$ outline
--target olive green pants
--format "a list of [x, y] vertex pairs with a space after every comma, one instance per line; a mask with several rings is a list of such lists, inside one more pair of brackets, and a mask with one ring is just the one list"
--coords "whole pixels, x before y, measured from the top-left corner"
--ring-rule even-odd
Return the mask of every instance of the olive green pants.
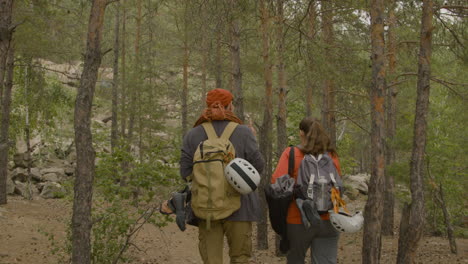
[[206, 221], [201, 220], [199, 223], [199, 251], [203, 261], [206, 264], [223, 264], [223, 257], [224, 235], [226, 235], [229, 248], [230, 264], [244, 263], [248, 263], [251, 257], [252, 251], [252, 243], [251, 239], [252, 227], [252, 222], [240, 221], [229, 221], [223, 220], [211, 221], [210, 225], [210, 229], [207, 230]]

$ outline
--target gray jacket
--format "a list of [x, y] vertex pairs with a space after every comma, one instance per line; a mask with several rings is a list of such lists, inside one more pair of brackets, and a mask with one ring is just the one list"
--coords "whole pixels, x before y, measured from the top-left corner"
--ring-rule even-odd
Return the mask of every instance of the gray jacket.
[[[264, 160], [258, 148], [257, 142], [250, 128], [245, 125], [238, 125], [229, 139], [235, 147], [236, 157], [242, 158], [250, 162], [257, 170], [261, 174], [264, 167]], [[192, 174], [193, 164], [193, 157], [199, 143], [207, 139], [207, 136], [202, 126], [200, 125], [188, 131], [184, 137], [183, 144], [181, 151], [180, 166], [180, 173], [183, 179]], [[236, 221], [258, 221], [260, 216], [260, 211], [258, 191], [241, 196], [241, 205], [240, 209], [232, 214], [227, 220]], [[229, 121], [213, 121], [212, 123], [218, 136], [220, 136]]]

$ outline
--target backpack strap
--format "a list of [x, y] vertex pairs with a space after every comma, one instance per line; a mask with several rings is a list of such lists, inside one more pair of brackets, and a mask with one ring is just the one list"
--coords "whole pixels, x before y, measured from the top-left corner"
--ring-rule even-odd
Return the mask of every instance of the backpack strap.
[[222, 139], [229, 140], [229, 139], [234, 131], [238, 124], [234, 122], [229, 122], [227, 126], [225, 127], [223, 132], [221, 136], [219, 137]]
[[288, 175], [291, 177], [293, 177], [293, 175], [295, 164], [295, 159], [294, 146], [290, 146], [289, 158], [288, 163]]
[[218, 138], [218, 137], [211, 122], [204, 122], [203, 124], [202, 122], [202, 127], [203, 127], [208, 137], [208, 139], [211, 139]]

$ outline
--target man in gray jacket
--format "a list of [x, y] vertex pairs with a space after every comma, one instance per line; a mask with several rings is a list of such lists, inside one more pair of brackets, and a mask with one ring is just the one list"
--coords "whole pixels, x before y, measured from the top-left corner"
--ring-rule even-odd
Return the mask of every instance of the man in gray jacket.
[[[252, 129], [245, 125], [234, 115], [232, 102], [233, 96], [229, 91], [222, 89], [215, 89], [208, 92], [206, 101], [207, 107], [197, 121], [192, 129], [188, 131], [184, 138], [181, 152], [180, 167], [180, 172], [183, 179], [185, 179], [192, 174], [194, 153], [201, 142], [207, 139], [207, 135], [201, 124], [205, 122], [211, 122], [218, 136], [220, 136], [229, 122], [234, 122], [239, 123], [229, 139], [235, 147], [236, 157], [245, 159], [253, 165], [260, 174], [263, 171], [264, 161], [260, 152], [254, 135]], [[230, 263], [248, 263], [252, 253], [252, 222], [259, 220], [259, 214], [260, 210], [258, 193], [256, 191], [245, 195], [241, 195], [241, 207], [230, 216], [223, 220], [213, 221], [209, 230], [208, 230], [202, 219], [199, 225], [199, 248], [200, 254], [205, 264], [218, 264], [223, 263], [223, 247], [224, 235], [226, 235], [229, 246]]]

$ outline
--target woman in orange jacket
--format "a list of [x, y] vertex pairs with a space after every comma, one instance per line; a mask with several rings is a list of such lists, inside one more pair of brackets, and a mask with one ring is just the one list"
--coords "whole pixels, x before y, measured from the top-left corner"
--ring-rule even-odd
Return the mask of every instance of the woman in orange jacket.
[[[337, 248], [339, 233], [330, 223], [328, 213], [321, 215], [320, 225], [311, 227], [307, 229], [302, 223], [301, 214], [294, 199], [288, 208], [287, 221], [287, 234], [290, 248], [287, 255], [287, 264], [303, 264], [307, 250], [311, 248], [311, 258], [313, 264], [336, 263], [337, 259]], [[340, 165], [336, 151], [331, 147], [330, 138], [325, 132], [319, 120], [310, 117], [306, 117], [300, 122], [299, 129], [301, 144], [294, 148], [295, 161], [293, 175], [289, 175], [297, 180], [298, 171], [302, 160], [305, 154], [311, 154], [315, 156], [327, 153], [331, 158], [340, 176], [341, 174]], [[273, 184], [277, 178], [288, 173], [288, 163], [291, 147], [287, 147], [283, 152], [271, 180]]]

